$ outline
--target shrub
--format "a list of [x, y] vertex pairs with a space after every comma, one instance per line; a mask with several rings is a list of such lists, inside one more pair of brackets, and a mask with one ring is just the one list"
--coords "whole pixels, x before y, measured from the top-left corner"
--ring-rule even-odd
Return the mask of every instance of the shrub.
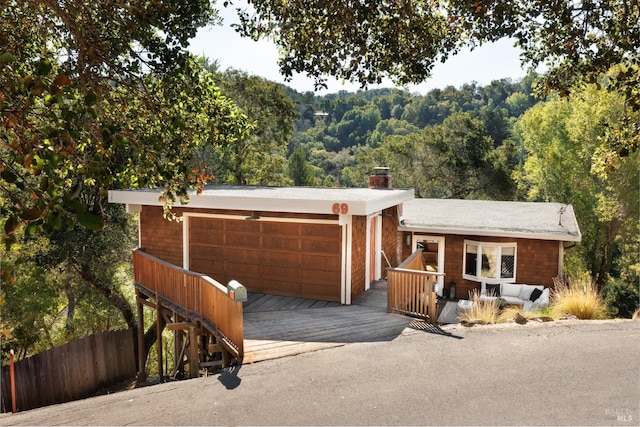
[[487, 324], [496, 323], [499, 312], [499, 302], [497, 299], [489, 300], [480, 300], [478, 291], [474, 290], [471, 295], [471, 299], [474, 303], [474, 306], [463, 312], [460, 316], [460, 320], [465, 321], [479, 321], [482, 323]]
[[548, 317], [553, 319], [557, 319], [557, 313], [555, 313], [552, 307], [548, 306], [547, 306], [543, 308], [539, 308], [535, 310], [534, 311], [536, 317]]
[[579, 319], [600, 319], [605, 317], [606, 311], [606, 305], [593, 280], [587, 275], [584, 274], [568, 280], [554, 279], [555, 285], [555, 289], [552, 293], [551, 298], [551, 305], [553, 310], [560, 316], [570, 314], [575, 316]]
[[631, 318], [633, 314], [640, 306], [640, 295], [636, 284], [629, 283], [619, 279], [611, 279], [603, 288], [603, 297], [611, 316], [616, 317]]

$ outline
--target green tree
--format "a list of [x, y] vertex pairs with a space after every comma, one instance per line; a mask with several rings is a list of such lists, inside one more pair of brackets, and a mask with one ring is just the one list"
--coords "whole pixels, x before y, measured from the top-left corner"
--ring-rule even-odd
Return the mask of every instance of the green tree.
[[[575, 251], [569, 252], [576, 269], [587, 269], [600, 287], [611, 277], [623, 277], [632, 284], [638, 282], [637, 244], [634, 255], [625, 251], [635, 248], [630, 242], [638, 240], [639, 173], [637, 151], [622, 157], [612, 149], [608, 139], [608, 134], [617, 134], [624, 138], [625, 118], [631, 114], [624, 95], [600, 90], [593, 86], [589, 86], [566, 100], [554, 99], [537, 105], [527, 111], [517, 123], [527, 154], [526, 161], [516, 177], [521, 192], [530, 200], [536, 200], [570, 203], [574, 206], [582, 234], [582, 242]], [[617, 257], [628, 261], [635, 260], [622, 269], [615, 269]]]
[[311, 166], [308, 164], [305, 152], [299, 146], [288, 160], [288, 170], [289, 176], [293, 181], [294, 186], [310, 186], [314, 185], [314, 178]]
[[423, 136], [426, 168], [423, 168], [423, 173], [436, 183], [447, 198], [480, 198], [489, 197], [495, 199], [510, 199], [509, 189], [510, 183], [508, 167], [496, 157], [498, 153], [493, 150], [493, 140], [486, 135], [484, 123], [480, 120], [474, 119], [467, 113], [456, 113], [445, 119], [442, 125], [426, 128]]
[[[52, 345], [52, 334], [53, 324], [58, 315], [63, 299], [59, 291], [59, 283], [56, 278], [51, 276], [32, 258], [24, 257], [25, 254], [35, 255], [42, 247], [46, 247], [46, 240], [43, 236], [30, 241], [16, 243], [10, 252], [1, 249], [0, 260], [2, 276], [2, 285], [0, 289], [0, 326], [2, 333], [2, 362], [4, 363], [9, 350], [13, 349], [16, 353], [17, 358], [21, 359], [42, 347], [47, 348]], [[19, 268], [24, 273], [17, 275], [11, 273]]]
[[230, 69], [219, 76], [219, 84], [225, 96], [233, 100], [248, 118], [251, 124], [249, 132], [242, 138], [236, 139], [233, 144], [213, 148], [214, 164], [213, 172], [219, 182], [246, 185], [281, 185], [285, 183], [285, 174], [287, 147], [292, 134], [297, 113], [295, 105], [289, 98], [283, 86], [257, 76], [251, 76], [244, 72]]
[[529, 108], [533, 105], [529, 96], [521, 92], [515, 92], [508, 96], [505, 100], [505, 104], [508, 111], [511, 116], [518, 117], [521, 115]]
[[[107, 203], [108, 188], [161, 187], [166, 207], [186, 198], [188, 189], [194, 187], [199, 191], [211, 176], [209, 166], [198, 155], [205, 146], [222, 147], [244, 137], [248, 125], [245, 115], [219, 91], [211, 75], [183, 49], [198, 29], [216, 17], [208, 1], [188, 2], [155, 0], [146, 3], [96, 2], [69, 1], [62, 4], [46, 1], [4, 1], [0, 14], [0, 202], [4, 245], [9, 255], [2, 256], [3, 323], [16, 340], [24, 340], [23, 348], [33, 348], [38, 341], [52, 344], [51, 325], [44, 325], [65, 300], [66, 333], [70, 336], [92, 328], [106, 328], [116, 323], [139, 328], [115, 267], [128, 260], [131, 244], [115, 231], [123, 224]], [[42, 334], [33, 338], [28, 331], [17, 334], [21, 326], [36, 322]], [[42, 250], [20, 250], [37, 237], [46, 236]], [[16, 301], [34, 291], [38, 292], [25, 309]], [[156, 337], [152, 327], [144, 346], [148, 348]], [[114, 319], [114, 313], [120, 313], [122, 321], [100, 319]]]
[[513, 182], [510, 177], [511, 171], [510, 161], [502, 149], [494, 149], [492, 139], [485, 134], [485, 124], [481, 120], [472, 118], [468, 113], [453, 113], [440, 125], [425, 127], [422, 132], [405, 135], [392, 135], [383, 140], [379, 148], [373, 149], [360, 148], [356, 152], [357, 166], [348, 168], [346, 175], [358, 186], [363, 185], [361, 177], [367, 176], [374, 166], [384, 165], [390, 167], [393, 175], [394, 186], [415, 188], [417, 197], [452, 198], [476, 198], [511, 199], [513, 194]]
[[340, 141], [340, 146], [334, 151], [338, 151], [343, 148], [366, 144], [367, 139], [374, 130], [381, 119], [380, 113], [377, 107], [372, 102], [364, 107], [357, 107], [345, 113], [339, 123], [336, 124], [334, 136]]
[[417, 127], [403, 120], [392, 119], [388, 120], [383, 120], [378, 123], [368, 139], [367, 144], [374, 148], [378, 147], [385, 138], [391, 135], [405, 135], [418, 132], [419, 130]]
[[[384, 77], [393, 77], [399, 84], [421, 82], [428, 77], [435, 63], [445, 60], [463, 47], [475, 47], [485, 42], [512, 37], [523, 52], [522, 61], [533, 70], [543, 63], [550, 67], [545, 79], [547, 87], [566, 92], [581, 78], [595, 82], [615, 64], [640, 65], [640, 5], [634, 0], [556, 1], [531, 0], [470, 2], [466, 0], [391, 2], [381, 0], [369, 1], [328, 2], [317, 0], [302, 3], [278, 0], [250, 0], [250, 10], [239, 10], [241, 33], [256, 39], [262, 36], [274, 38], [281, 52], [280, 67], [285, 76], [291, 76], [293, 71], [304, 72], [315, 78], [318, 86], [325, 85], [324, 75], [329, 75], [363, 84], [378, 83]], [[624, 68], [615, 75], [615, 86], [637, 96], [640, 79], [636, 69]], [[630, 100], [640, 109], [640, 99]]]
[[209, 22], [215, 14], [208, 1], [184, 2], [156, 0], [149, 4], [125, 4], [113, 1], [99, 2], [69, 1], [63, 6], [51, 1], [5, 1], [0, 16], [0, 136], [0, 193], [9, 201], [5, 208], [5, 241], [11, 243], [20, 224], [25, 224], [27, 233], [41, 232], [49, 233], [80, 224], [92, 230], [103, 226], [102, 214], [108, 188], [157, 186], [163, 189], [167, 203], [186, 197], [188, 187], [201, 187], [210, 176], [207, 165], [195, 156], [195, 147], [208, 144], [223, 145], [234, 141], [246, 126], [243, 116], [217, 89], [212, 79], [183, 49], [199, 27]]

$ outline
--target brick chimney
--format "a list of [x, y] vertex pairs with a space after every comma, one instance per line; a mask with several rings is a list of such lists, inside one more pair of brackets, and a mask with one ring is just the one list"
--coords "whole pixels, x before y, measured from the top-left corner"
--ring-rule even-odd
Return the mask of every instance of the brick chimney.
[[374, 174], [369, 177], [369, 188], [374, 189], [392, 189], [392, 178], [389, 174], [389, 167], [374, 167]]

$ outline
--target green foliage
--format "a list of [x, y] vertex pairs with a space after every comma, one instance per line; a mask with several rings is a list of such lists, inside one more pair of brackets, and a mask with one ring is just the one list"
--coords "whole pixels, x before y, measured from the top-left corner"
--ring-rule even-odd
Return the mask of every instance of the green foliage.
[[[48, 236], [21, 237], [8, 253], [2, 253], [2, 284], [0, 288], [2, 317], [0, 326], [8, 339], [3, 340], [3, 349], [14, 348], [21, 358], [92, 333], [135, 325], [127, 325], [120, 309], [129, 307], [134, 300], [131, 283], [130, 255], [136, 237], [135, 224], [121, 206], [110, 206], [105, 213], [107, 221], [102, 229], [94, 232], [78, 225], [71, 230], [55, 232]], [[93, 282], [87, 281], [87, 270], [92, 271]]]
[[[59, 292], [60, 282], [55, 275], [49, 275], [46, 270], [33, 260], [34, 256], [47, 241], [43, 238], [38, 238], [30, 241], [16, 244], [10, 252], [2, 250], [0, 258], [2, 282], [0, 289], [0, 326], [2, 333], [2, 361], [4, 366], [8, 354], [11, 349], [15, 351], [18, 359], [23, 358], [39, 346], [51, 345], [52, 339], [52, 330], [62, 303], [63, 299]], [[33, 259], [23, 259], [22, 254], [29, 254]]]
[[311, 167], [307, 162], [306, 156], [304, 152], [301, 148], [297, 148], [288, 161], [288, 172], [290, 177], [293, 181], [293, 186], [312, 186], [314, 183], [313, 171]]
[[638, 238], [637, 219], [639, 215], [638, 162], [638, 151], [630, 152], [623, 156], [610, 152], [611, 143], [607, 136], [612, 129], [619, 129], [625, 126], [625, 116], [631, 114], [623, 95], [599, 90], [594, 86], [589, 86], [565, 100], [554, 99], [537, 105], [527, 111], [518, 122], [518, 128], [527, 156], [522, 168], [515, 176], [520, 192], [530, 200], [548, 201], [573, 204], [582, 234], [582, 242], [576, 249], [573, 270], [580, 270], [577, 259], [590, 271], [599, 285], [604, 284], [608, 275], [616, 276], [613, 260], [618, 250], [623, 250], [628, 261], [633, 254], [631, 246], [620, 245], [627, 236]]
[[362, 83], [377, 83], [385, 74], [395, 74], [402, 83], [420, 81], [428, 74], [437, 59], [447, 56], [440, 53], [442, 46], [453, 47], [454, 41], [449, 31], [449, 19], [440, 13], [440, 9], [421, 4], [412, 5], [399, 2], [328, 2], [312, 1], [300, 4], [277, 1], [254, 1], [249, 2], [256, 14], [238, 9], [241, 23], [240, 28], [242, 34], [256, 39], [261, 36], [274, 35], [281, 52], [280, 66], [284, 76], [291, 76], [294, 71], [305, 72], [315, 77], [317, 86], [323, 86], [322, 75], [331, 75], [348, 80], [356, 80]]
[[[510, 95], [517, 93], [523, 96], [526, 103], [533, 105], [536, 101], [530, 95], [534, 75], [520, 82], [512, 82], [506, 79], [495, 81], [490, 85], [482, 87], [474, 83], [465, 85], [458, 89], [450, 86], [444, 89], [435, 89], [424, 95], [413, 94], [399, 89], [378, 89], [353, 93], [344, 92], [316, 97], [289, 90], [289, 95], [297, 104], [297, 111], [305, 115], [304, 121], [299, 119], [289, 147], [290, 155], [298, 145], [306, 151], [308, 160], [312, 165], [322, 169], [325, 177], [332, 177], [331, 181], [348, 186], [368, 186], [367, 177], [373, 166], [385, 165], [390, 166], [396, 185], [416, 187], [424, 178], [419, 176], [419, 169], [412, 168], [411, 162], [392, 158], [396, 143], [391, 141], [400, 136], [406, 137], [408, 141], [418, 138], [422, 129], [440, 126], [451, 115], [466, 111], [471, 118], [482, 121], [483, 134], [491, 139], [491, 145], [496, 149], [486, 157], [493, 171], [501, 171], [491, 176], [491, 185], [496, 185], [495, 189], [487, 187], [478, 192], [487, 197], [510, 198], [512, 193], [511, 169], [520, 161], [521, 151], [517, 149], [512, 129], [516, 116], [511, 116], [507, 101]], [[331, 160], [335, 153], [339, 153], [339, 162]], [[435, 190], [432, 194], [447, 194]], [[387, 144], [391, 144], [388, 149], [381, 148]], [[374, 152], [370, 148], [382, 150]]]
[[346, 112], [342, 117], [339, 123], [337, 123], [332, 133], [341, 144], [339, 147], [326, 147], [332, 151], [337, 151], [341, 148], [357, 145], [365, 145], [372, 132], [373, 132], [381, 118], [378, 108], [374, 104], [370, 104], [365, 107], [356, 107]]
[[367, 144], [374, 148], [376, 148], [380, 146], [388, 136], [395, 135], [407, 135], [419, 132], [419, 128], [406, 121], [393, 118], [394, 119], [383, 120], [378, 122], [375, 129], [369, 138]]
[[609, 314], [613, 317], [631, 318], [634, 312], [640, 308], [640, 292], [638, 288], [638, 281], [631, 283], [619, 280], [609, 280], [603, 288], [602, 294], [608, 309]]
[[103, 208], [108, 188], [159, 186], [164, 189], [167, 205], [186, 197], [188, 188], [202, 186], [210, 176], [207, 165], [195, 156], [195, 146], [232, 144], [243, 133], [246, 126], [245, 118], [228, 99], [223, 97], [211, 78], [183, 49], [199, 27], [209, 22], [214, 13], [207, 1], [184, 2], [156, 0], [144, 8], [130, 7], [117, 2], [67, 2], [64, 7], [35, 1], [10, 1], [2, 10], [0, 17], [0, 112], [0, 192], [9, 200], [3, 213], [7, 218], [4, 228], [5, 243], [16, 242], [15, 231], [24, 223], [26, 234], [50, 233], [73, 228], [76, 223], [94, 230], [103, 227]]
[[415, 133], [402, 136], [393, 135], [386, 138], [378, 149], [361, 148], [357, 153], [358, 165], [348, 168], [345, 172], [354, 183], [358, 182], [358, 176], [366, 177], [375, 166], [382, 165], [388, 166], [392, 171], [395, 186], [401, 187], [414, 188], [418, 197], [439, 198], [486, 198], [511, 199], [512, 183], [509, 177], [511, 167], [504, 156], [500, 157], [501, 151], [493, 149], [493, 140], [486, 135], [484, 123], [479, 119], [472, 118], [469, 113], [455, 113], [445, 119], [441, 125], [428, 126], [420, 133]]
[[[435, 63], [444, 60], [464, 47], [473, 47], [506, 37], [512, 37], [523, 51], [522, 62], [533, 70], [543, 63], [550, 69], [544, 78], [546, 91], [557, 90], [564, 94], [572, 90], [574, 84], [581, 80], [594, 83], [615, 64], [638, 66], [640, 62], [640, 6], [637, 1], [552, 2], [521, 0], [507, 2], [495, 0], [471, 3], [465, 0], [393, 2], [378, 0], [371, 1], [327, 2], [318, 0], [296, 3], [278, 0], [250, 0], [250, 10], [239, 10], [241, 33], [252, 38], [270, 37], [275, 40], [281, 53], [280, 68], [285, 76], [292, 76], [294, 71], [306, 73], [315, 78], [316, 86], [323, 86], [326, 74], [365, 85], [380, 82], [383, 77], [390, 77], [400, 84], [422, 82], [428, 77]], [[638, 93], [640, 75], [624, 68], [614, 75], [612, 89], [625, 91], [637, 111], [640, 101], [630, 95]]]
[[217, 74], [216, 78], [224, 95], [233, 101], [247, 117], [251, 125], [247, 133], [230, 144], [211, 147], [205, 151], [213, 166], [212, 170], [218, 182], [245, 185], [282, 185], [287, 183], [285, 174], [287, 147], [293, 131], [296, 114], [295, 104], [288, 98], [283, 86], [256, 76], [251, 76], [243, 72], [231, 69], [221, 74]]

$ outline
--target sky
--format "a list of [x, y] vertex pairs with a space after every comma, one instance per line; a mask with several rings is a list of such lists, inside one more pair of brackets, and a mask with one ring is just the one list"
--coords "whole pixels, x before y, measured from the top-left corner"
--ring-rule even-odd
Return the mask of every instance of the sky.
[[[233, 68], [277, 82], [283, 83], [300, 92], [313, 91], [313, 79], [300, 74], [294, 76], [288, 83], [279, 72], [277, 47], [268, 40], [254, 41], [240, 36], [230, 26], [232, 22], [237, 22], [235, 8], [221, 8], [223, 26], [212, 26], [201, 29], [191, 43], [188, 49], [195, 54], [204, 56], [211, 60], [217, 60], [221, 70]], [[497, 42], [484, 45], [472, 51], [466, 50], [448, 60], [444, 64], [438, 63], [433, 70], [432, 77], [419, 85], [411, 85], [406, 88], [413, 93], [426, 94], [430, 89], [441, 88], [451, 85], [458, 88], [467, 83], [475, 82], [482, 86], [489, 85], [491, 81], [504, 78], [519, 79], [526, 75], [526, 70], [522, 68], [519, 58], [519, 50], [513, 46], [513, 40], [504, 39]], [[329, 79], [327, 90], [317, 91], [318, 96], [343, 90], [354, 92], [360, 88], [358, 84]], [[390, 80], [380, 85], [369, 87], [395, 87]]]

